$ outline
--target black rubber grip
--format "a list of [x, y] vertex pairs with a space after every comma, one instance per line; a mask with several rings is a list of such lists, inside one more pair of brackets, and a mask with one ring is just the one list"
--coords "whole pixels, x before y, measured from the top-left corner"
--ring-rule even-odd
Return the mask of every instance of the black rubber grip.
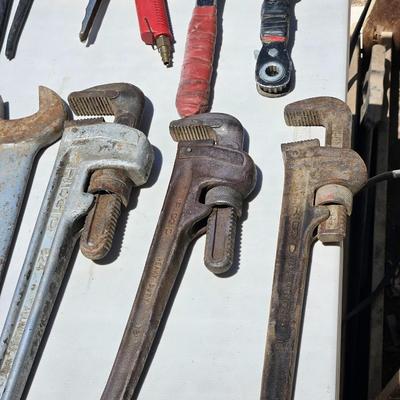
[[288, 34], [289, 24], [290, 0], [264, 0], [262, 8], [261, 19], [261, 38], [268, 36], [276, 36], [283, 37], [287, 38]]

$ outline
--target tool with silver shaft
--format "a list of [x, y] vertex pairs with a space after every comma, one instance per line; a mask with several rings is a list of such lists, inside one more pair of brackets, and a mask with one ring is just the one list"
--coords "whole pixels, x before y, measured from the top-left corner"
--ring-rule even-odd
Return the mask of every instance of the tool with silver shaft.
[[25, 195], [27, 184], [30, 178], [32, 167], [37, 154], [40, 150], [58, 140], [61, 135], [66, 115], [65, 107], [62, 100], [56, 93], [45, 87], [39, 87], [39, 111], [31, 116], [13, 120], [5, 120], [0, 116], [0, 215], [1, 222], [0, 229], [0, 289], [5, 276], [9, 253], [20, 211]]
[[1, 337], [0, 358], [0, 399], [5, 400], [19, 400], [23, 392], [62, 282], [64, 278], [72, 252], [83, 224], [83, 220], [94, 203], [94, 195], [86, 192], [90, 176], [95, 170], [110, 169], [124, 170], [135, 185], [142, 185], [147, 181], [153, 161], [153, 150], [145, 135], [138, 130], [121, 124], [92, 121], [72, 122], [65, 130], [53, 171], [40, 212]]
[[360, 156], [350, 148], [352, 114], [346, 104], [335, 98], [320, 97], [297, 102], [286, 106], [285, 117], [288, 126], [324, 126], [326, 130], [326, 144], [322, 147], [317, 139], [313, 140], [282, 145], [285, 167], [285, 179], [274, 277], [270, 310], [261, 395], [261, 400], [292, 400], [294, 396], [297, 363], [299, 355], [302, 326], [305, 310], [305, 301], [312, 247], [313, 243], [318, 239], [323, 243], [340, 243], [346, 235], [347, 217], [351, 214], [353, 196], [367, 182], [367, 173], [365, 165]]
[[[243, 202], [252, 191], [256, 180], [256, 171], [253, 161], [243, 149], [243, 128], [237, 119], [225, 114], [202, 114], [172, 122], [170, 128], [173, 138], [179, 142], [176, 159], [169, 186], [139, 287], [120, 347], [101, 400], [116, 400], [131, 399], [135, 391], [158, 330], [188, 247], [193, 240], [206, 232], [212, 232], [207, 239], [207, 253], [211, 252], [210, 257], [225, 260], [217, 272], [226, 271], [232, 264], [231, 254], [235, 240], [233, 228], [236, 224], [236, 217], [241, 215]], [[213, 216], [213, 210], [228, 209], [228, 213]]]

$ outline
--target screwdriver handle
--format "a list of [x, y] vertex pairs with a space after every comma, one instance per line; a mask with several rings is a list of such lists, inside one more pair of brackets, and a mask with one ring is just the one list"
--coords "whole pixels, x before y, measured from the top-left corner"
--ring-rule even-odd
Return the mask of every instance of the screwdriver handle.
[[184, 117], [208, 111], [211, 81], [213, 70], [213, 61], [214, 57], [217, 33], [217, 7], [213, 5], [211, 6], [199, 6], [195, 7], [189, 27], [186, 44], [185, 53], [176, 100], [176, 106], [180, 116]]
[[141, 37], [145, 44], [150, 45], [155, 45], [157, 38], [161, 36], [168, 36], [173, 42], [173, 37], [169, 22], [168, 13], [165, 0], [135, 0], [141, 36]]

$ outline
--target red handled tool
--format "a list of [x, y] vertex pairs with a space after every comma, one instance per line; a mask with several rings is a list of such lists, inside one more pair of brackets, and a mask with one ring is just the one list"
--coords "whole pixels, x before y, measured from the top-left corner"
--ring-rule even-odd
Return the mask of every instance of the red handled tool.
[[180, 116], [184, 117], [208, 111], [210, 92], [210, 88], [213, 71], [213, 63], [215, 51], [217, 32], [217, 0], [197, 0], [196, 6], [193, 12], [192, 18], [189, 26], [184, 59], [178, 91], [176, 99], [176, 106]]
[[172, 52], [173, 36], [169, 21], [169, 17], [165, 0], [135, 0], [141, 35], [141, 37], [145, 44], [157, 47], [163, 62], [166, 66], [170, 66], [172, 61]]

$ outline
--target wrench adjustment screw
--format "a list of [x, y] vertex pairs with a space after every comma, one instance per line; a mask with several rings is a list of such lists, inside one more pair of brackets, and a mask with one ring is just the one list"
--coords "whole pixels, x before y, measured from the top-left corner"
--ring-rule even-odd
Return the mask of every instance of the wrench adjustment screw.
[[242, 197], [238, 192], [229, 187], [220, 186], [210, 189], [207, 193], [205, 203], [214, 205], [214, 209], [208, 219], [207, 226], [204, 260], [205, 265], [209, 270], [215, 274], [221, 274], [226, 272], [231, 268], [234, 261], [237, 228], [238, 218], [241, 214], [242, 204]]
[[84, 256], [92, 260], [98, 260], [104, 258], [111, 248], [121, 210], [121, 203], [126, 207], [128, 203], [132, 186], [130, 181], [124, 172], [112, 169], [105, 169], [101, 170], [97, 170], [92, 174], [88, 191], [90, 193], [95, 194], [96, 201], [93, 207], [87, 215], [80, 242], [81, 251]]

